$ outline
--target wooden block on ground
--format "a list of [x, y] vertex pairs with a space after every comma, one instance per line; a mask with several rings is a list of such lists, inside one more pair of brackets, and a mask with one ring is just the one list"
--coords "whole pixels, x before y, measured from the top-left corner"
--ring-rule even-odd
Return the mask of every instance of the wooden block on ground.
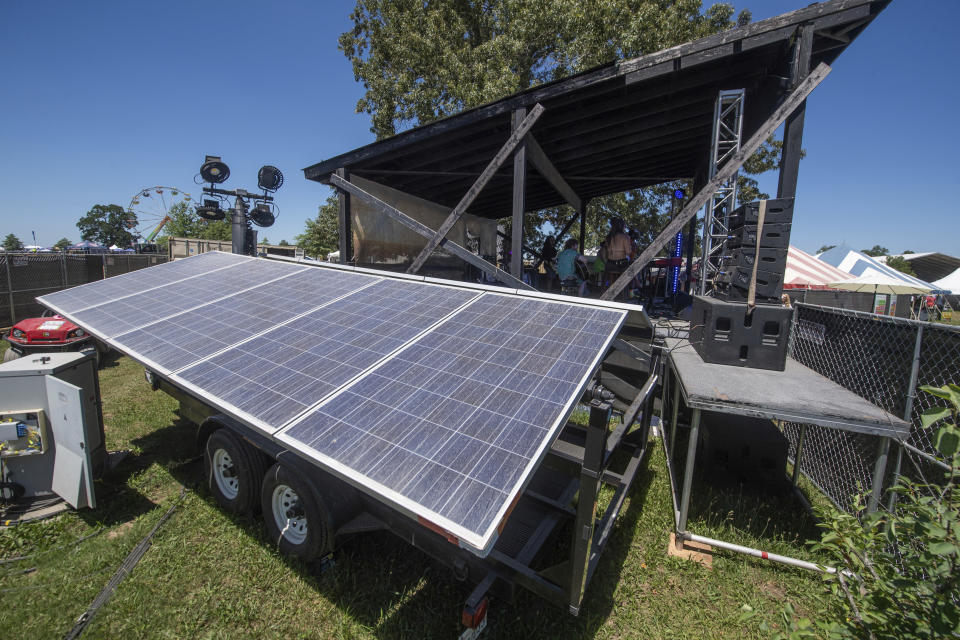
[[712, 568], [712, 549], [709, 545], [692, 541], [677, 540], [675, 532], [671, 532], [669, 536], [668, 549], [668, 555], [685, 559], [697, 562], [708, 568]]

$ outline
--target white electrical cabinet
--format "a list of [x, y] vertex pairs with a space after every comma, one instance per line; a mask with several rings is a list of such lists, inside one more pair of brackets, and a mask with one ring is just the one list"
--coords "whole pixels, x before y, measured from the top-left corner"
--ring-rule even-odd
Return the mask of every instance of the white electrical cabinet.
[[75, 508], [96, 507], [93, 481], [105, 470], [107, 460], [96, 362], [90, 353], [57, 352], [24, 357], [0, 365], [0, 480], [26, 498], [56, 494]]

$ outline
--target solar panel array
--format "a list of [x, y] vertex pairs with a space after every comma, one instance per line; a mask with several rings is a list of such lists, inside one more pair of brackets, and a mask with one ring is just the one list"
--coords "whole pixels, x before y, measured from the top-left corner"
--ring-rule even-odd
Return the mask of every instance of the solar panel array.
[[627, 313], [610, 305], [583, 305], [463, 286], [244, 257], [212, 252], [47, 295], [39, 300], [202, 399], [271, 436], [349, 482], [410, 515], [426, 519], [457, 537], [466, 548], [484, 556], [496, 539], [497, 529], [565, 420]]

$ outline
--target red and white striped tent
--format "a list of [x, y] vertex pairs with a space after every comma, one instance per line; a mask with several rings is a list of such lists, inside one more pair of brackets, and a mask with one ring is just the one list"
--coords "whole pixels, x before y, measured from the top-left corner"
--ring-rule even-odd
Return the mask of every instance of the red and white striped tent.
[[852, 275], [812, 256], [790, 245], [788, 252], [783, 289], [829, 289], [828, 283], [852, 279]]

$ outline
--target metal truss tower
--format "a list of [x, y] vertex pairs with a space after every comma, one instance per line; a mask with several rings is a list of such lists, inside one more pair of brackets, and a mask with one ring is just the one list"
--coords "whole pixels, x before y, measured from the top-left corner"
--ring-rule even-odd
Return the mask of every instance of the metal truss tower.
[[[704, 295], [711, 287], [707, 287], [720, 271], [726, 248], [729, 215], [736, 206], [736, 191], [737, 173], [720, 187], [711, 200], [705, 205], [699, 285], [699, 294]], [[719, 92], [715, 105], [708, 180], [713, 178], [717, 172], [740, 148], [742, 133], [742, 121], [745, 90], [723, 90]]]

